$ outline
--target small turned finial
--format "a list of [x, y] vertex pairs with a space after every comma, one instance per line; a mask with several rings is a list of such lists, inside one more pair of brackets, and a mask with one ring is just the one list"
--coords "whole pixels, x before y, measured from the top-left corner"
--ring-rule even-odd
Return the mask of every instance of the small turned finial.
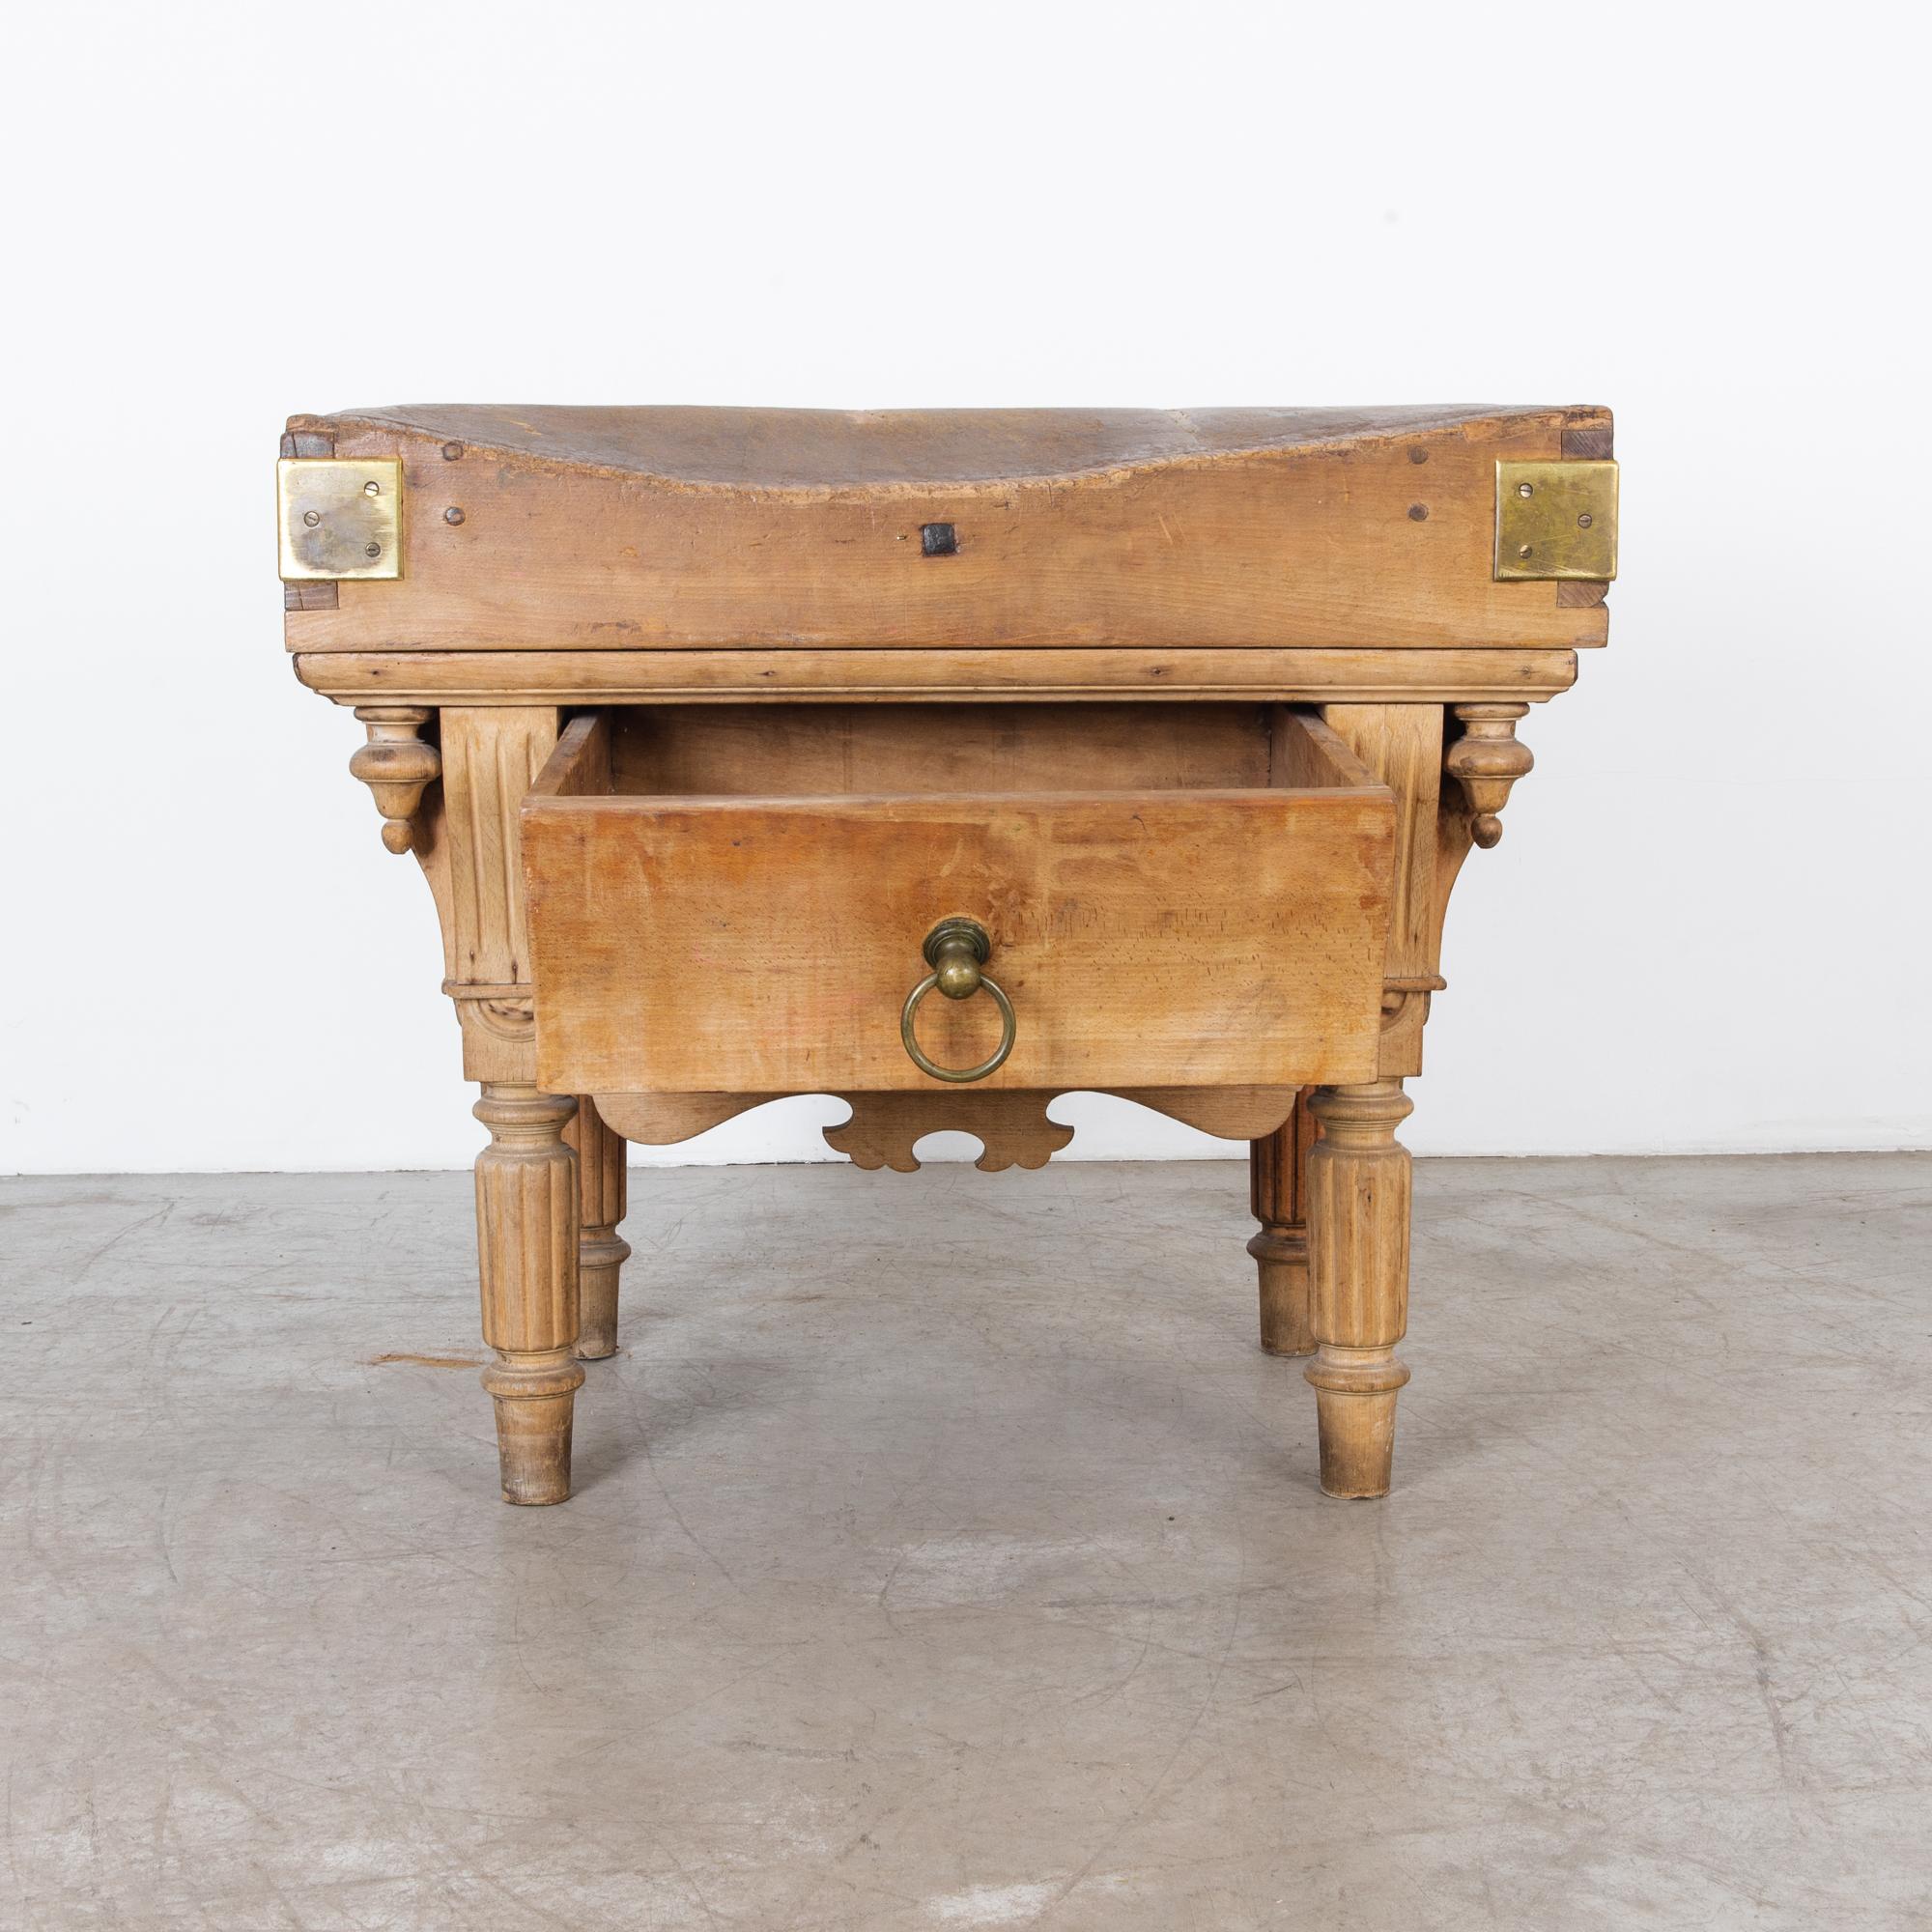
[[411, 850], [414, 841], [412, 821], [420, 805], [423, 791], [441, 775], [438, 749], [421, 741], [416, 734], [432, 714], [425, 708], [410, 706], [356, 707], [354, 715], [366, 725], [368, 742], [354, 753], [349, 763], [352, 776], [369, 786], [384, 819], [382, 838], [386, 850], [398, 856]]
[[1534, 768], [1532, 752], [1515, 738], [1515, 722], [1527, 714], [1525, 703], [1472, 703], [1455, 705], [1452, 712], [1463, 726], [1463, 733], [1449, 746], [1444, 757], [1444, 769], [1460, 782], [1472, 813], [1471, 835], [1475, 844], [1485, 850], [1495, 846], [1503, 833], [1498, 814], [1507, 803], [1514, 782]]

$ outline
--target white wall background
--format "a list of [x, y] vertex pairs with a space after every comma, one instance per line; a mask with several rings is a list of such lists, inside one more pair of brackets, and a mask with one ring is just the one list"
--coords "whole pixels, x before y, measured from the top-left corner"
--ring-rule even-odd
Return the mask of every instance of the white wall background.
[[[1920, 9], [1379, 7], [549, 5], [187, 5], [40, 8], [9, 30], [8, 356], [4, 1019], [2, 1166], [32, 1171], [462, 1165], [475, 1149], [427, 892], [344, 768], [360, 727], [295, 684], [281, 646], [270, 470], [286, 412], [409, 400], [919, 405], [1601, 400], [1619, 412], [1624, 559], [1608, 652], [1587, 656], [1578, 689], [1524, 721], [1539, 765], [1459, 889], [1410, 1143], [1424, 1152], [1809, 1149], [1932, 1145], [1927, 1021], [1928, 463], [1925, 428]], [[706, 1137], [690, 1158], [801, 1156], [838, 1104], [807, 1101]], [[1092, 1101], [1087, 1153], [1227, 1151], [1115, 1103]]]

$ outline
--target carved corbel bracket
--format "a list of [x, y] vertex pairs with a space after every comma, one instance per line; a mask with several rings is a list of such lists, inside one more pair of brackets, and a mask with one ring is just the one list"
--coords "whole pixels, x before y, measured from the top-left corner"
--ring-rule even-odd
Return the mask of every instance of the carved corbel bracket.
[[1381, 1003], [1381, 1029], [1385, 1034], [1403, 1022], [1412, 1001], [1420, 1001], [1422, 1005], [1421, 1018], [1426, 1021], [1430, 995], [1446, 989], [1447, 981], [1439, 975], [1385, 978]]
[[1464, 729], [1445, 752], [1444, 769], [1460, 782], [1472, 813], [1471, 836], [1476, 845], [1485, 849], [1494, 847], [1503, 834], [1498, 814], [1508, 801], [1513, 783], [1529, 773], [1535, 763], [1530, 750], [1515, 738], [1516, 724], [1529, 709], [1524, 703], [1466, 703], [1451, 707]]
[[466, 1078], [492, 1079], [510, 1072], [526, 1082], [533, 1077], [535, 1065], [535, 1036], [532, 989], [530, 985], [444, 980], [443, 991], [452, 1000], [462, 1033]]
[[368, 742], [354, 753], [349, 763], [352, 776], [369, 786], [384, 820], [382, 838], [386, 850], [398, 856], [411, 850], [415, 838], [411, 822], [419, 809], [424, 790], [441, 775], [441, 759], [436, 747], [421, 740], [417, 734], [433, 714], [426, 708], [411, 706], [355, 707], [355, 717], [365, 724]]
[[534, 1040], [533, 991], [527, 983], [494, 984], [445, 980], [440, 990], [458, 1006], [461, 1015], [470, 1016], [484, 1031], [498, 1040], [521, 1043]]

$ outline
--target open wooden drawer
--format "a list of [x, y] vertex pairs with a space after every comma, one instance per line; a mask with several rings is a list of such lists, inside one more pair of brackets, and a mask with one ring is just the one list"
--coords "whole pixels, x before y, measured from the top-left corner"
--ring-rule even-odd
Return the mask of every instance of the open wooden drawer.
[[[614, 709], [577, 717], [525, 800], [522, 822], [541, 1086], [564, 1094], [798, 1093], [936, 1090], [901, 1039], [906, 999], [934, 969], [922, 946], [944, 919], [976, 922], [988, 943], [982, 973], [1011, 1003], [1011, 1051], [982, 1084], [1012, 1089], [1297, 1086], [1376, 1078], [1395, 801], [1318, 718], [1278, 705], [1091, 704], [770, 704]], [[975, 997], [924, 997], [911, 1020], [917, 1046], [936, 1067], [968, 1069], [995, 1056], [1004, 1016], [984, 984]]]

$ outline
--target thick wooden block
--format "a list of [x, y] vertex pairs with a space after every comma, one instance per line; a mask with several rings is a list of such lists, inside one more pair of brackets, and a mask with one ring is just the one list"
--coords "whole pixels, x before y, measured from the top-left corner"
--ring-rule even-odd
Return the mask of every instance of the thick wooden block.
[[290, 648], [312, 651], [1019, 646], [1588, 646], [1604, 640], [1603, 611], [1564, 604], [1553, 582], [1498, 583], [1493, 577], [1495, 462], [1558, 458], [1566, 429], [1603, 417], [1596, 410], [1448, 407], [1412, 409], [900, 412], [412, 407], [291, 419], [291, 432], [330, 440], [337, 457], [398, 457], [409, 495], [400, 582], [341, 582], [335, 607], [287, 612]]

